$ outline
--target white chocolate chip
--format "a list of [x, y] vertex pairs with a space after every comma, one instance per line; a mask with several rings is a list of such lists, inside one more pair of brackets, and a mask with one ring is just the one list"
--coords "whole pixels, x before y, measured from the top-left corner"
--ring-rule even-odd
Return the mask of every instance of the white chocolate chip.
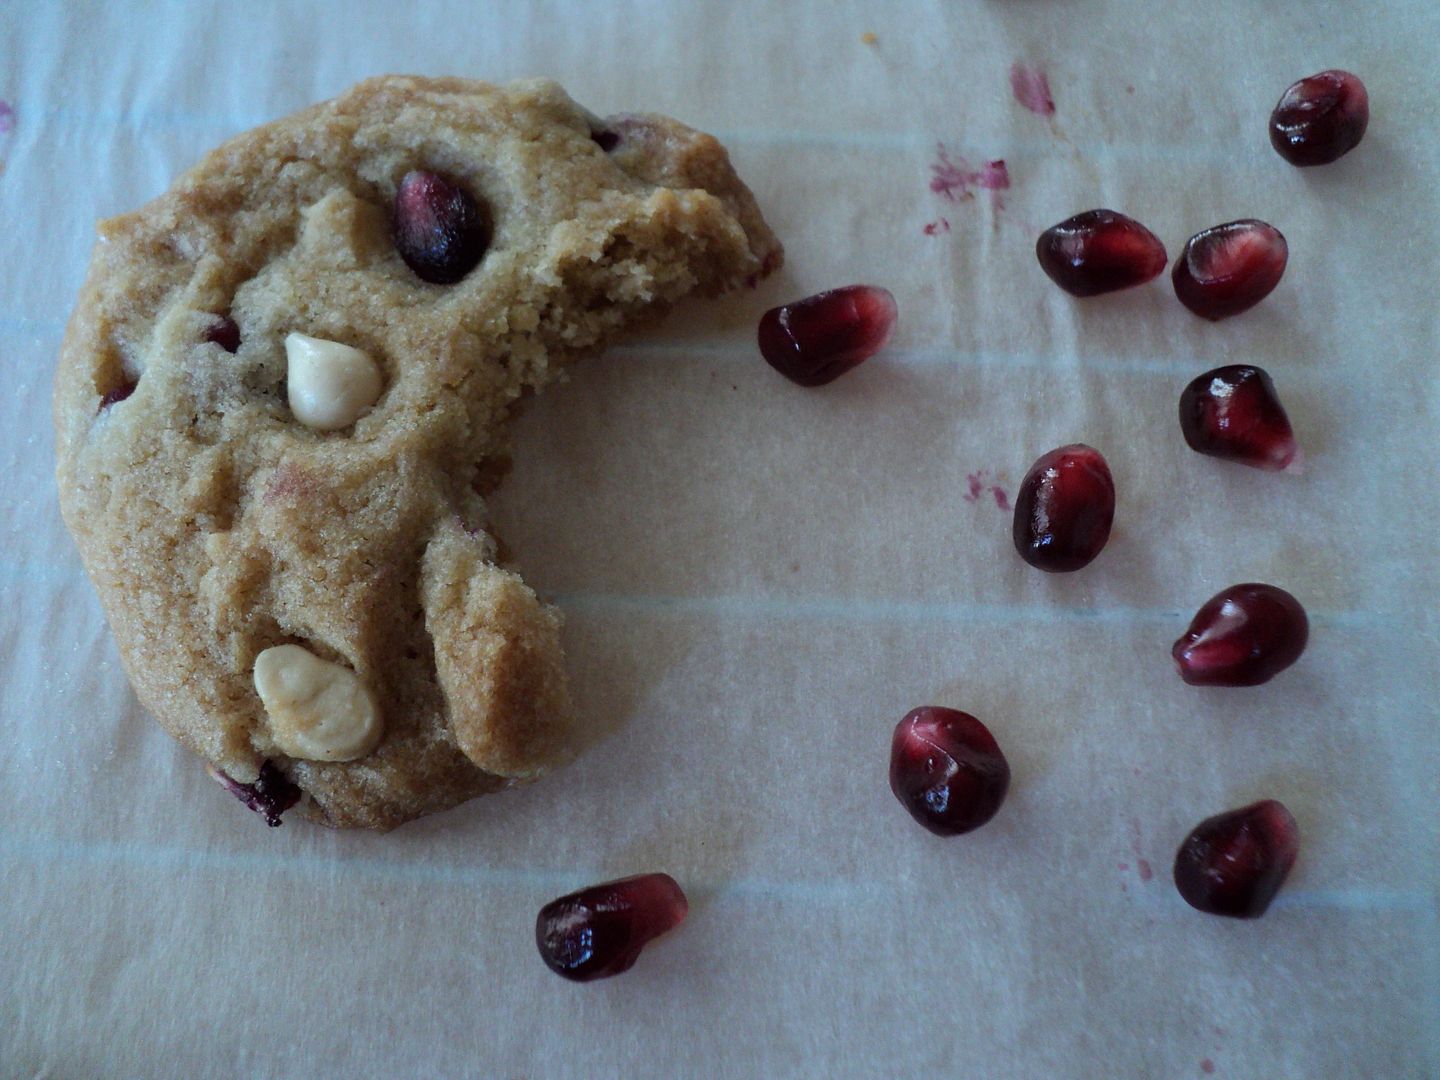
[[368, 354], [356, 348], [336, 342], [292, 332], [284, 339], [288, 362], [287, 389], [289, 405], [296, 418], [306, 426], [319, 431], [333, 431], [348, 427], [367, 412], [379, 397], [382, 389], [382, 377], [378, 367]]
[[320, 761], [349, 761], [365, 756], [376, 747], [384, 731], [375, 697], [354, 672], [341, 665], [322, 660], [298, 645], [286, 644], [265, 649], [257, 656], [254, 667], [254, 684], [268, 714], [270, 731], [278, 747], [286, 754], [296, 758]]

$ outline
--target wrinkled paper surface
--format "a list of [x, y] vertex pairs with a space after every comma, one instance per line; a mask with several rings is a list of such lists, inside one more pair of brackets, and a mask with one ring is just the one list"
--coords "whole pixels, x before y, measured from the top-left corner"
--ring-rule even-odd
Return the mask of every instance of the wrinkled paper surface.
[[[0, 92], [0, 346], [4, 604], [0, 606], [0, 863], [0, 1072], [7, 1076], [495, 1076], [1433, 1077], [1440, 1074], [1437, 1007], [1437, 352], [1437, 10], [1431, 2], [1159, 5], [1130, 0], [686, 4], [5, 4]], [[548, 74], [595, 112], [664, 111], [721, 136], [789, 251], [782, 275], [721, 303], [688, 305], [536, 400], [518, 425], [516, 467], [494, 507], [497, 525], [530, 583], [563, 607], [574, 690], [600, 738], [561, 776], [378, 836], [292, 824], [270, 831], [219, 789], [139, 708], [55, 504], [50, 398], [54, 360], [100, 217], [137, 207], [226, 137], [391, 70], [505, 79]], [[1162, 280], [1118, 296], [1078, 303], [1049, 284], [1031, 254], [1040, 229], [1096, 205], [1137, 216], [1175, 253], [1193, 231], [1242, 216], [1269, 219], [1290, 237], [1290, 271], [1263, 306], [1219, 325], [1190, 316]], [[900, 715], [923, 702], [964, 708], [990, 724], [1014, 768], [1009, 801], [983, 831], [944, 842], [914, 826], [887, 789], [888, 737]], [[573, 987], [542, 967], [531, 936], [540, 904], [581, 885], [655, 868], [671, 872], [691, 895], [691, 917], [618, 980]], [[1176, 845], [1200, 818], [1266, 796], [1289, 804], [1304, 834], [1299, 864], [1269, 915], [1253, 924], [1202, 916], [1180, 902], [1169, 877]], [[1259, 690], [1197, 690], [1179, 683], [1166, 653], [1195, 609], [1220, 587], [1252, 579], [1290, 588], [1312, 614], [1312, 645], [1294, 668]], [[1076, 440], [1103, 450], [1120, 490], [1116, 533], [1085, 572], [1045, 576], [1015, 558], [1004, 503], [1040, 452]], [[891, 287], [902, 321], [887, 352], [826, 389], [792, 387], [756, 357], [752, 330], [764, 307], [855, 280]], [[1303, 476], [1274, 476], [1194, 455], [1175, 423], [1180, 388], [1210, 366], [1255, 361], [1273, 375], [1309, 460]], [[1360, 149], [1332, 167], [1294, 170], [1268, 146], [1267, 113], [1291, 80], [1334, 65], [1360, 72], [1372, 95], [1372, 127]], [[1056, 114], [1032, 113], [1010, 91], [1014, 62], [1047, 75]]]

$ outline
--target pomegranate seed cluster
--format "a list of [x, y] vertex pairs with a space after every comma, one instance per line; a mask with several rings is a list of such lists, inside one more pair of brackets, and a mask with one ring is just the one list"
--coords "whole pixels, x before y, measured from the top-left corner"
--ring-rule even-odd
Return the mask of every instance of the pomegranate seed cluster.
[[[1172, 876], [1181, 898], [1200, 911], [1238, 918], [1255, 918], [1264, 913], [1297, 859], [1299, 826], [1281, 802], [1266, 800], [1207, 818], [1187, 836], [1176, 855]], [[1241, 583], [1220, 591], [1199, 608], [1185, 633], [1172, 646], [1172, 657], [1185, 684], [1208, 687], [1251, 687], [1266, 683], [1298, 660], [1308, 641], [1308, 619], [1300, 602], [1287, 591], [1265, 583]], [[1026, 476], [1015, 506], [1014, 539], [1019, 554], [1030, 564], [1051, 573], [1078, 570], [1095, 558], [1106, 543], [1115, 509], [1115, 488], [1099, 451], [1075, 444], [1042, 455]], [[1297, 472], [1303, 457], [1271, 376], [1257, 365], [1239, 364], [1216, 368], [1192, 379], [1179, 398], [1179, 422], [1185, 442], [1198, 453], [1268, 471]], [[1236, 316], [1256, 306], [1280, 284], [1289, 259], [1287, 238], [1273, 224], [1246, 218], [1208, 228], [1188, 238], [1170, 273], [1175, 297], [1194, 314], [1214, 322]], [[1110, 209], [1080, 213], [1044, 231], [1036, 243], [1036, 256], [1045, 275], [1074, 297], [1090, 297], [1143, 285], [1161, 275], [1167, 259], [1163, 243], [1145, 225]], [[1346, 71], [1326, 71], [1289, 86], [1270, 116], [1270, 138], [1277, 153], [1296, 166], [1332, 163], [1359, 144], [1368, 123], [1368, 97], [1361, 81]]]
[[[993, 732], [977, 717], [950, 707], [927, 704], [901, 718], [891, 736], [889, 784], [900, 805], [921, 827], [942, 838], [963, 835], [982, 827], [998, 813], [1011, 783], [1010, 766]], [[1247, 920], [1264, 915], [1298, 857], [1299, 827], [1287, 807], [1269, 798], [1206, 818], [1184, 838], [1175, 856], [1172, 879], [1183, 901], [1202, 912]], [[537, 917], [536, 942], [546, 965], [569, 980], [588, 981], [628, 971], [647, 943], [681, 923], [689, 905], [673, 878], [653, 872], [592, 886], [545, 904]], [[1263, 583], [1241, 583], [1222, 590], [1203, 604], [1171, 651], [1180, 677], [1188, 686], [1251, 687], [1266, 683], [1299, 659], [1308, 641], [1308, 619], [1300, 601], [1283, 589]], [[1080, 571], [1102, 554], [1116, 513], [1116, 484], [1100, 450], [1075, 442], [1040, 455], [1021, 482], [1014, 505], [1013, 543], [1024, 562], [1049, 574]], [[760, 318], [756, 340], [763, 360], [788, 380], [805, 387], [825, 386], [880, 352], [892, 336], [899, 311], [894, 295], [882, 287], [858, 284], [836, 288], [770, 309]], [[1197, 453], [1267, 471], [1296, 472], [1302, 455], [1270, 374], [1256, 365], [1219, 366], [1193, 379], [1180, 395], [1179, 420], [1184, 441]], [[1278, 286], [1288, 263], [1288, 243], [1280, 230], [1262, 220], [1240, 219], [1205, 229], [1187, 239], [1170, 273], [1175, 295], [1190, 312], [1214, 322], [1253, 309]], [[1066, 293], [1084, 299], [1144, 285], [1162, 275], [1169, 261], [1163, 242], [1142, 223], [1111, 209], [1094, 209], [1073, 216], [1042, 232], [1034, 249], [1043, 272]], [[478, 261], [488, 240], [482, 216], [463, 193], [438, 176], [416, 173], [405, 179], [397, 205], [395, 240], [411, 269], [430, 282], [456, 281]], [[1358, 77], [1328, 70], [1288, 87], [1269, 120], [1275, 151], [1295, 166], [1331, 163], [1359, 144], [1368, 122], [1368, 96]], [[223, 319], [210, 339], [232, 349], [233, 326]], [[599, 131], [593, 137], [608, 152], [617, 136]], [[267, 797], [246, 788], [241, 795], [271, 808]]]
[[[1171, 280], [1177, 299], [1195, 314], [1214, 322], [1237, 315], [1259, 304], [1278, 285], [1288, 263], [1288, 244], [1279, 230], [1261, 220], [1243, 219], [1208, 228], [1188, 238], [1172, 269]], [[1065, 291], [1077, 297], [1092, 297], [1145, 284], [1162, 274], [1167, 258], [1163, 244], [1146, 226], [1116, 211], [1100, 209], [1083, 212], [1044, 231], [1037, 242], [1036, 254], [1042, 270]]]

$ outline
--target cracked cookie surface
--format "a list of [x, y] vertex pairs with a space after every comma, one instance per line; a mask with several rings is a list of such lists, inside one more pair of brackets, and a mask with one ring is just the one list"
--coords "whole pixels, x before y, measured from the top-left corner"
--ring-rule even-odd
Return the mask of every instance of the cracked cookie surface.
[[[543, 774], [573, 753], [579, 726], [564, 681], [558, 615], [498, 561], [483, 498], [504, 466], [507, 421], [519, 401], [626, 328], [650, 320], [688, 293], [715, 294], [779, 266], [782, 251], [716, 140], [659, 115], [595, 119], [548, 81], [496, 86], [459, 79], [384, 77], [223, 144], [145, 208], [102, 223], [90, 271], [63, 343], [55, 393], [60, 501], [140, 699], [171, 733], [236, 785], [295, 784], [303, 812], [327, 824], [383, 828]], [[444, 232], [418, 263], [397, 250], [417, 233], [397, 218], [397, 192], [417, 171], [444, 181], [412, 186], [442, 210], [449, 184], [474, 201], [473, 235], [453, 247], [479, 259], [453, 281], [425, 269], [454, 239]]]

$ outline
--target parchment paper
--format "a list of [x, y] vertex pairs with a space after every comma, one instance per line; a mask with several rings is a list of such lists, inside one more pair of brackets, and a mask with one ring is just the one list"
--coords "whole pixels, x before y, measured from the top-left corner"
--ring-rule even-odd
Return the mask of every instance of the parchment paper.
[[[1437, 1042], [1437, 345], [1437, 10], [1431, 1], [1159, 4], [1136, 0], [759, 3], [19, 4], [0, 4], [0, 223], [0, 463], [0, 732], [0, 1072], [7, 1076], [1437, 1077]], [[224, 138], [387, 71], [559, 79], [593, 111], [661, 110], [722, 136], [789, 251], [785, 272], [753, 293], [681, 309], [660, 329], [583, 367], [526, 413], [496, 519], [528, 580], [562, 606], [575, 692], [600, 737], [580, 762], [546, 782], [377, 836], [290, 824], [272, 831], [217, 789], [138, 707], [55, 505], [49, 397], [55, 357], [100, 217], [136, 207]], [[1166, 282], [1082, 304], [1050, 285], [1031, 254], [1040, 229], [1095, 205], [1131, 213], [1177, 250], [1193, 231], [1244, 216], [1269, 219], [1290, 237], [1290, 271], [1262, 307], [1215, 326], [1185, 312]], [[944, 842], [916, 828], [887, 790], [888, 736], [900, 715], [923, 702], [964, 708], [992, 726], [1015, 772], [1006, 806], [981, 832]], [[580, 885], [655, 868], [673, 873], [692, 897], [691, 917], [620, 979], [577, 988], [544, 969], [531, 939], [539, 905]], [[1175, 846], [1199, 819], [1264, 796], [1288, 803], [1304, 834], [1301, 860], [1269, 915], [1252, 924], [1206, 917], [1183, 905], [1169, 878]], [[1197, 606], [1222, 586], [1250, 579], [1290, 588], [1312, 613], [1312, 645], [1296, 667], [1255, 691], [1200, 691], [1180, 684], [1166, 654]], [[1048, 577], [1016, 559], [1002, 502], [1040, 452], [1074, 440], [1102, 448], [1119, 485], [1118, 526], [1106, 552], [1083, 573]], [[781, 380], [755, 355], [753, 325], [764, 307], [856, 280], [888, 285], [902, 309], [893, 347], [829, 388], [807, 391]], [[1175, 403], [1186, 381], [1212, 366], [1244, 360], [1272, 372], [1309, 460], [1304, 476], [1274, 476], [1196, 456], [1180, 440]], [[1267, 145], [1268, 110], [1291, 80], [1334, 65], [1360, 72], [1372, 93], [1371, 129], [1360, 149], [1330, 168], [1294, 170]], [[1036, 115], [1011, 95], [1011, 64], [1047, 75], [1056, 114]], [[976, 187], [999, 159], [1011, 186]]]

